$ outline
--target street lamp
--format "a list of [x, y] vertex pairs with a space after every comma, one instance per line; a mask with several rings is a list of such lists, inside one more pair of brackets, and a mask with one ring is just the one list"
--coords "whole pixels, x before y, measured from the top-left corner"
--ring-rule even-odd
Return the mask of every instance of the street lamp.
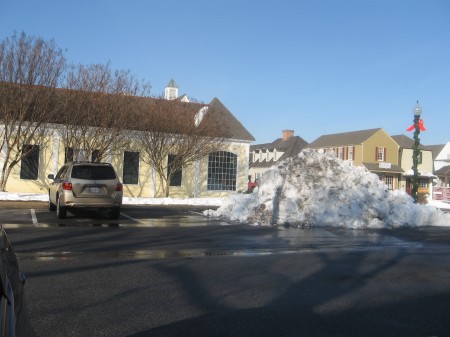
[[413, 185], [411, 194], [413, 198], [415, 203], [418, 203], [418, 193], [419, 179], [418, 166], [420, 153], [419, 144], [420, 146], [420, 141], [419, 137], [420, 131], [419, 123], [422, 110], [420, 106], [418, 100], [413, 110], [414, 118], [414, 135], [413, 158], [413, 174], [412, 185]]

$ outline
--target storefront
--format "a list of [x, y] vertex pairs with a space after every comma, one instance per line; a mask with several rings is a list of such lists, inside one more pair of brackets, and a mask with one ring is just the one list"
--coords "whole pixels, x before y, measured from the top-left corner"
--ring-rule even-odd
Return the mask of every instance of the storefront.
[[389, 190], [399, 189], [399, 178], [402, 173], [404, 173], [403, 169], [400, 166], [385, 162], [375, 164], [377, 163], [363, 163], [364, 166], [371, 172], [378, 175], [381, 181], [385, 183]]

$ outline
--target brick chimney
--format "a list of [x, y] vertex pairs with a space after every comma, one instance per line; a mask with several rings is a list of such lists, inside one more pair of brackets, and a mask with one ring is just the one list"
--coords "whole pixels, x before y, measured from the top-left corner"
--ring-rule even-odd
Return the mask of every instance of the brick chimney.
[[283, 141], [284, 141], [293, 136], [294, 136], [294, 130], [283, 130], [282, 133], [282, 137]]

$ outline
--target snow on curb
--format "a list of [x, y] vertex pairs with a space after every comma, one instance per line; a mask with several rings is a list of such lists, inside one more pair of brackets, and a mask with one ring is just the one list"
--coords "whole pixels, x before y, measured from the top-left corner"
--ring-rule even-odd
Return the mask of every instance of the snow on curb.
[[[224, 198], [154, 198], [146, 198], [124, 197], [123, 202], [124, 205], [182, 205], [205, 206], [221, 206]], [[48, 198], [47, 194], [29, 193], [20, 193], [0, 192], [0, 201], [40, 201], [47, 202]]]

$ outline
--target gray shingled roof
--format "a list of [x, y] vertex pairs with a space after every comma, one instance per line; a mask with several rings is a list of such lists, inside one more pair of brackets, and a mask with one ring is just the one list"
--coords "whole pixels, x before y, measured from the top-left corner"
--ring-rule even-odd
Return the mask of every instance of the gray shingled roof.
[[361, 144], [382, 128], [373, 129], [357, 131], [341, 133], [325, 135], [321, 136], [306, 147], [310, 148], [322, 148], [339, 146], [350, 145], [357, 145]]
[[425, 146], [426, 149], [432, 151], [432, 156], [434, 161], [437, 156], [438, 156], [445, 146], [445, 144], [440, 144], [436, 145], [433, 145]]
[[280, 157], [280, 161], [290, 157], [294, 157], [295, 156], [303, 150], [308, 144], [305, 140], [298, 136], [292, 136], [286, 140], [278, 139], [279, 149], [284, 148], [285, 150], [284, 154]]
[[276, 161], [270, 160], [271, 161], [261, 160], [263, 161], [258, 161], [252, 162], [252, 160], [249, 164], [249, 168], [269, 168], [276, 164], [278, 161], [274, 162]]
[[253, 162], [250, 162], [250, 167], [256, 167], [261, 168], [270, 167], [276, 163], [291, 157], [295, 156], [303, 150], [308, 144], [305, 140], [298, 136], [292, 136], [285, 140], [280, 138], [271, 143], [261, 144], [257, 144], [250, 146], [250, 151], [259, 150], [267, 151], [266, 150], [272, 151], [276, 149], [284, 152], [282, 156], [276, 161], [271, 160], [267, 162], [266, 160]]
[[446, 166], [445, 166], [441, 168], [435, 172], [435, 175], [450, 175], [450, 165]]
[[255, 139], [245, 127], [241, 123], [223, 104], [218, 98], [214, 98], [209, 104], [212, 112], [215, 119], [224, 125], [229, 133], [229, 138], [239, 140], [250, 141], [254, 141]]
[[[415, 140], [404, 135], [396, 135], [390, 137], [402, 148], [413, 149]], [[419, 149], [426, 150], [430, 150], [426, 148], [422, 145], [422, 144], [419, 144]]]

